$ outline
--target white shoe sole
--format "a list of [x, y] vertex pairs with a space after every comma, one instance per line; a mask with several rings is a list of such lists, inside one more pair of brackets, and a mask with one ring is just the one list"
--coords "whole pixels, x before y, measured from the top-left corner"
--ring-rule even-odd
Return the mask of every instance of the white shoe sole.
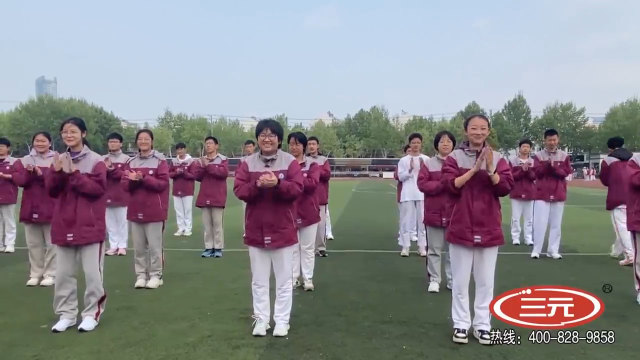
[[59, 333], [63, 332], [76, 325], [76, 322], [75, 322], [71, 324], [65, 329], [64, 330], [60, 330], [53, 328], [50, 330], [54, 333]]
[[454, 343], [463, 344], [467, 344], [468, 342], [468, 337], [466, 338], [459, 338], [455, 336], [454, 335], [452, 339]]
[[94, 330], [95, 330], [95, 328], [99, 325], [97, 325], [92, 329], [87, 329], [80, 327], [79, 326], [78, 331], [82, 333], [86, 332], [90, 332]]
[[491, 340], [487, 340], [480, 338], [480, 336], [475, 332], [474, 331], [474, 336], [478, 341], [480, 344], [485, 345], [492, 345], [492, 344]]

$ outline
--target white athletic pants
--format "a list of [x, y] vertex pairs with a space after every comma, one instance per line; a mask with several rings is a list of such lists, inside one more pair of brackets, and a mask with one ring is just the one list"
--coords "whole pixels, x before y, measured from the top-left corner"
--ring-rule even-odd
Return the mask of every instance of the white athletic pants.
[[440, 284], [442, 279], [441, 263], [444, 259], [445, 276], [446, 276], [447, 283], [451, 284], [452, 282], [450, 254], [448, 252], [448, 243], [445, 239], [445, 228], [432, 227], [426, 226], [428, 250], [427, 251], [427, 272], [430, 282], [435, 282]]
[[[491, 319], [490, 304], [493, 299], [494, 281], [499, 246], [491, 247], [470, 247], [453, 244], [449, 244], [452, 269], [452, 313], [453, 327], [469, 330], [473, 323], [474, 330], [491, 330]], [[472, 272], [475, 285], [474, 318], [472, 323], [469, 306], [469, 285]]]
[[614, 245], [614, 250], [625, 253], [626, 257], [631, 258], [634, 256], [634, 252], [630, 233], [627, 229], [627, 221], [626, 206], [622, 205], [614, 209], [611, 213], [611, 217], [616, 237]]
[[298, 243], [288, 247], [277, 249], [266, 249], [248, 246], [252, 276], [252, 289], [254, 316], [268, 323], [270, 322], [271, 307], [270, 302], [270, 282], [271, 268], [274, 271], [276, 284], [276, 295], [273, 318], [276, 324], [288, 324], [291, 312], [293, 299], [293, 278], [292, 274], [293, 262], [293, 252]]
[[320, 221], [317, 228], [315, 244], [315, 251], [327, 251], [326, 240], [326, 217], [328, 205], [320, 205], [319, 207], [320, 217]]
[[189, 196], [181, 197], [173, 196], [174, 203], [174, 207], [176, 214], [177, 226], [179, 231], [192, 232], [192, 208], [193, 196]]
[[326, 207], [325, 232], [326, 237], [333, 237], [332, 230], [331, 220], [330, 219], [329, 206], [327, 205]]
[[243, 236], [244, 236], [245, 223], [246, 209], [246, 204], [243, 200], [242, 205], [243, 211], [242, 218]]
[[294, 248], [293, 259], [293, 276], [294, 280], [300, 278], [301, 272], [304, 281], [311, 280], [313, 279], [315, 260], [315, 245], [316, 235], [318, 228], [318, 223], [309, 226], [300, 228], [298, 231], [298, 236], [299, 244]]
[[512, 243], [519, 243], [520, 241], [521, 228], [520, 219], [524, 217], [524, 240], [526, 244], [533, 243], [533, 214], [534, 200], [523, 200], [511, 199], [512, 210], [511, 227]]
[[427, 247], [426, 232], [423, 222], [424, 210], [424, 201], [406, 201], [400, 203], [400, 233], [399, 245], [407, 248], [411, 246], [411, 237], [417, 230], [418, 240], [418, 247]]
[[15, 212], [16, 204], [11, 204], [9, 205], [0, 205], [0, 247], [7, 246], [15, 246], [16, 234], [16, 223]]
[[538, 200], [534, 200], [534, 215], [533, 234], [534, 240], [533, 253], [541, 254], [547, 229], [549, 225], [549, 237], [547, 249], [547, 254], [559, 254], [559, 250], [561, 239], [561, 227], [565, 202], [549, 202]]
[[634, 280], [635, 288], [636, 292], [640, 293], [640, 236], [635, 232], [631, 232], [633, 248], [634, 248]]
[[127, 207], [107, 207], [106, 212], [106, 225], [109, 239], [110, 249], [126, 249], [128, 241], [128, 230]]

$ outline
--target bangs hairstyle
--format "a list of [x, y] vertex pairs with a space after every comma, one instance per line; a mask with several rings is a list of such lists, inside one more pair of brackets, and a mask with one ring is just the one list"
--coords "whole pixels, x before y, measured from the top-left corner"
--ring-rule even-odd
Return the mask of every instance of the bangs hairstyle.
[[450, 139], [452, 143], [452, 150], [455, 149], [456, 145], [456, 140], [454, 135], [450, 132], [446, 130], [437, 133], [434, 139], [434, 148], [437, 152], [438, 150], [438, 146], [443, 136], [446, 136]]
[[11, 146], [11, 143], [9, 139], [5, 137], [0, 137], [0, 145], [4, 145], [8, 148], [12, 147]]
[[61, 134], [65, 125], [70, 124], [71, 124], [77, 127], [80, 131], [80, 132], [85, 134], [85, 137], [82, 137], [82, 144], [90, 148], [90, 144], [86, 138], [87, 132], [87, 128], [86, 124], [84, 120], [78, 117], [73, 117], [63, 121], [59, 129], [60, 134]]
[[547, 129], [544, 133], [544, 137], [545, 139], [549, 137], [558, 136], [559, 136], [559, 134], [557, 130], [553, 129]]
[[472, 119], [476, 118], [480, 118], [486, 121], [490, 130], [491, 126], [491, 125], [490, 121], [486, 115], [479, 113], [477, 114], [473, 114], [469, 116], [464, 120], [463, 125], [465, 131], [467, 130], [469, 123]]
[[288, 135], [287, 140], [288, 145], [291, 141], [291, 139], [294, 139], [303, 146], [303, 152], [305, 151], [308, 143], [308, 140], [305, 134], [301, 132], [293, 132]]
[[51, 144], [52, 142], [52, 138], [50, 134], [48, 132], [44, 131], [40, 131], [35, 133], [32, 138], [32, 145], [35, 140], [36, 137], [40, 135], [41, 136], [45, 137], [49, 142]]
[[617, 136], [609, 139], [608, 138], [607, 145], [608, 149], [615, 149], [622, 148], [624, 144], [624, 139], [621, 137]]
[[213, 136], [207, 136], [204, 141], [204, 143], [205, 143], [210, 140], [211, 140], [215, 143], [214, 144], [218, 145], [219, 143], [217, 138]]
[[108, 142], [110, 140], [117, 140], [121, 143], [123, 142], [123, 138], [122, 135], [116, 132], [109, 134], [107, 138]]
[[411, 141], [417, 138], [418, 139], [422, 142], [423, 140], [423, 138], [421, 134], [419, 133], [411, 133], [408, 138], [408, 142], [411, 143]]
[[528, 139], [524, 139], [520, 141], [518, 145], [519, 148], [523, 146], [522, 145], [526, 144], [530, 146], [531, 147], [533, 147], [532, 141]]
[[143, 133], [144, 133], [148, 134], [151, 139], [152, 143], [151, 145], [151, 149], [154, 149], [153, 145], [154, 137], [153, 133], [151, 130], [147, 129], [140, 129], [136, 134], [135, 138], [136, 146], [139, 136]]
[[186, 145], [182, 142], [175, 144], [175, 148], [176, 150], [181, 149], [186, 149]]
[[255, 146], [255, 142], [252, 140], [247, 140], [244, 142], [244, 146], [251, 145]]
[[277, 121], [273, 119], [264, 119], [260, 120], [256, 126], [255, 133], [256, 140], [258, 139], [260, 134], [266, 130], [270, 130], [276, 136], [278, 140], [278, 149], [281, 149], [283, 139], [284, 135], [284, 131], [282, 125]]
[[307, 141], [309, 142], [311, 141], [315, 141], [319, 146], [320, 142], [319, 140], [316, 136], [313, 136], [309, 137]]

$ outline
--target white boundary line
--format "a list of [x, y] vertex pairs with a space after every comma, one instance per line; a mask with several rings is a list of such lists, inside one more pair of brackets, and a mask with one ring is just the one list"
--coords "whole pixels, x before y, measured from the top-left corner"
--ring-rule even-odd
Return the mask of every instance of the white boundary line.
[[[351, 250], [328, 250], [329, 253], [389, 253], [394, 254], [399, 253], [399, 251], [391, 250], [361, 250], [353, 249]], [[563, 253], [560, 255], [565, 256], [608, 256], [608, 253]], [[192, 252], [202, 252], [204, 249], [180, 248], [165, 248], [164, 251]], [[530, 255], [532, 252], [499, 252], [499, 255]], [[224, 249], [223, 252], [248, 252], [248, 249]], [[16, 250], [26, 250], [26, 247], [15, 247]], [[132, 251], [135, 249], [130, 248], [126, 250]]]

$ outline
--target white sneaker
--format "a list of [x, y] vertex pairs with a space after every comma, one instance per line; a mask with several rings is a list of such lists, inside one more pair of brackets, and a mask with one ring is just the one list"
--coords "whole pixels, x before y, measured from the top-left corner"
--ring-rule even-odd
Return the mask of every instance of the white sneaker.
[[562, 256], [559, 254], [551, 254], [547, 253], [547, 257], [552, 258], [558, 260], [558, 259], [562, 259]]
[[4, 252], [5, 253], [14, 253], [15, 251], [15, 246], [13, 245], [9, 245], [5, 247]]
[[637, 301], [640, 306], [640, 293], [638, 293], [636, 301]]
[[400, 254], [400, 256], [404, 257], [408, 257], [409, 255], [409, 248], [405, 248], [407, 247], [403, 248]]
[[184, 233], [184, 231], [182, 230], [178, 230], [175, 234], [174, 232], [174, 236], [178, 237], [183, 235]]
[[333, 235], [327, 235], [327, 240], [334, 240], [334, 239]]
[[516, 245], [520, 245], [520, 241], [519, 240], [515, 240], [511, 242], [513, 243], [511, 244]]
[[140, 289], [145, 288], [147, 284], [147, 280], [145, 279], [138, 279], [135, 284], [134, 286], [136, 289]]
[[266, 336], [267, 332], [270, 328], [270, 327], [269, 323], [262, 320], [254, 317], [255, 321], [254, 322], [254, 327], [252, 333], [253, 336]]
[[525, 241], [525, 245], [529, 246], [533, 246], [534, 243], [531, 241]]
[[284, 337], [288, 335], [288, 332], [290, 328], [290, 325], [288, 324], [276, 324], [276, 325], [273, 332], [273, 336], [276, 337]]
[[160, 286], [163, 285], [163, 280], [157, 277], [153, 277], [147, 282], [146, 287], [148, 289], [156, 289]]
[[447, 288], [448, 290], [452, 290], [452, 283], [450, 282], [448, 283], [447, 284]]
[[310, 280], [308, 280], [304, 282], [304, 290], [307, 291], [313, 291], [314, 289], [314, 285], [312, 281]]
[[63, 332], [68, 328], [75, 325], [76, 321], [74, 320], [67, 319], [63, 319], [61, 318], [52, 328], [52, 332], [57, 333]]
[[532, 252], [531, 254], [531, 258], [534, 259], [539, 259], [540, 255], [538, 253]]
[[26, 284], [26, 286], [31, 287], [37, 286], [39, 284], [40, 280], [37, 278], [30, 278]]
[[188, 237], [192, 235], [192, 231], [187, 230], [187, 231], [184, 232], [183, 236]]
[[420, 246], [418, 252], [421, 257], [425, 257], [427, 256], [427, 252], [425, 247]]
[[47, 287], [55, 285], [55, 277], [53, 277], [45, 275], [43, 279], [40, 283], [39, 285], [43, 287]]
[[438, 283], [436, 282], [430, 282], [428, 289], [428, 292], [433, 293], [438, 293], [440, 289], [440, 287]]
[[417, 242], [418, 238], [417, 235], [411, 235], [410, 240], [414, 242]]
[[88, 332], [94, 330], [98, 323], [94, 318], [88, 316], [83, 319], [83, 320], [81, 324], [79, 325], [78, 330], [81, 332]]

